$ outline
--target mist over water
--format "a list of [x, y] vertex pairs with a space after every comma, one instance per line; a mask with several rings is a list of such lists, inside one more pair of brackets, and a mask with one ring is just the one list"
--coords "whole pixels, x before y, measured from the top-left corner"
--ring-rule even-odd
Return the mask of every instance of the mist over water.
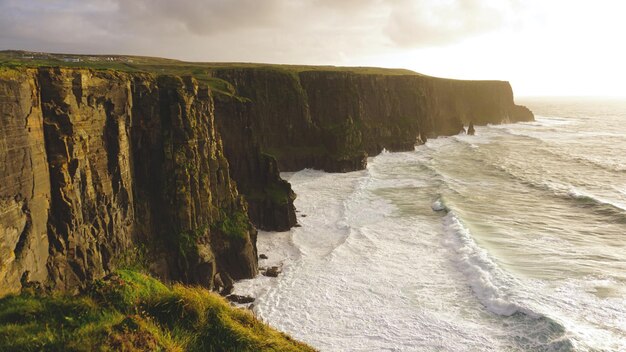
[[285, 271], [277, 278], [260, 277], [237, 284], [236, 292], [256, 295], [255, 313], [265, 321], [324, 351], [626, 351], [626, 103], [615, 101], [538, 100], [525, 102], [535, 113], [537, 122], [509, 125], [477, 127], [477, 136], [462, 135], [430, 140], [413, 152], [385, 153], [370, 159], [367, 170], [337, 175], [310, 170], [285, 175], [298, 195], [296, 202], [301, 227], [285, 233], [259, 233], [258, 249], [270, 257], [259, 265], [281, 265]]

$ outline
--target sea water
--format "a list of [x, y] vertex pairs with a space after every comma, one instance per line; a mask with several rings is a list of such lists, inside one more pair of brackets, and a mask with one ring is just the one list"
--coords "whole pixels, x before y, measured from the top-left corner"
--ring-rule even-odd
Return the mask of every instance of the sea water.
[[283, 233], [259, 233], [258, 250], [270, 258], [260, 261], [260, 266], [280, 265], [284, 272], [277, 278], [260, 277], [238, 283], [236, 292], [256, 296], [254, 311], [259, 318], [322, 351], [626, 351], [626, 102], [611, 100], [542, 100], [524, 102], [535, 112], [536, 122], [476, 127], [476, 136], [462, 135], [433, 139], [409, 152], [386, 153], [369, 159], [366, 170], [337, 175], [311, 170], [283, 174], [297, 194], [298, 227]]

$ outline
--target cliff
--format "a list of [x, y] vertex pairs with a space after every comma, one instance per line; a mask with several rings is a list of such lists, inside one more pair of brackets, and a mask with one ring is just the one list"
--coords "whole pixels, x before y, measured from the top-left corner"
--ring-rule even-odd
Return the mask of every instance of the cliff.
[[499, 81], [462, 81], [434, 78], [406, 71], [246, 65], [172, 63], [98, 68], [50, 66], [47, 62], [0, 66], [0, 154], [5, 166], [0, 172], [0, 293], [19, 290], [21, 281], [38, 281], [67, 291], [104, 276], [130, 259], [141, 260], [161, 279], [202, 285], [206, 287], [227, 286], [230, 280], [252, 277], [257, 274], [256, 227], [267, 230], [287, 230], [296, 224], [294, 193], [278, 172], [314, 168], [336, 173], [365, 168], [367, 158], [384, 150], [397, 151], [411, 150], [428, 138], [457, 134], [465, 125], [525, 121], [534, 119], [529, 109], [515, 105], [510, 84]]
[[365, 157], [376, 155], [384, 149], [395, 151], [412, 150], [416, 143], [423, 143], [427, 138], [457, 134], [470, 122], [480, 125], [533, 120], [532, 113], [525, 108], [514, 104], [512, 91], [508, 81], [463, 81], [442, 79], [414, 74], [407, 75], [364, 74], [347, 71], [293, 71], [253, 68], [213, 69], [213, 75], [231, 83], [236, 94], [230, 96], [220, 95], [216, 103], [216, 119], [227, 120], [228, 126], [219, 126], [228, 133], [240, 128], [249, 130], [260, 149], [276, 157], [281, 171], [294, 171], [306, 168], [317, 168], [332, 172], [357, 170], [365, 167]]
[[256, 231], [245, 215], [247, 208], [230, 177], [228, 163], [223, 154], [222, 142], [214, 127], [213, 106], [210, 90], [190, 78], [75, 69], [42, 68], [21, 70], [3, 70], [0, 74], [0, 152], [5, 166], [0, 173], [0, 292], [19, 290], [21, 277], [28, 271], [29, 280], [47, 283], [62, 289], [75, 288], [112, 270], [121, 257], [137, 255], [149, 255], [151, 270], [163, 279], [202, 284], [212, 288], [215, 273], [238, 279], [255, 276], [257, 263], [255, 245]]
[[321, 169], [330, 172], [346, 172], [366, 168], [367, 157], [377, 155], [384, 149], [391, 151], [407, 151], [433, 137], [458, 134], [470, 122], [480, 125], [534, 120], [532, 113], [524, 107], [515, 105], [512, 90], [508, 82], [498, 81], [461, 81], [436, 78], [414, 74], [356, 72], [305, 68], [286, 70], [271, 68], [218, 68], [212, 69], [212, 75], [232, 85], [230, 93], [216, 95], [216, 117], [220, 131], [225, 139], [225, 152], [231, 162], [232, 174], [250, 203], [251, 217], [256, 225], [268, 230], [284, 230], [296, 224], [293, 205], [293, 193], [289, 187], [280, 181], [274, 163], [282, 171], [295, 171], [307, 168]]

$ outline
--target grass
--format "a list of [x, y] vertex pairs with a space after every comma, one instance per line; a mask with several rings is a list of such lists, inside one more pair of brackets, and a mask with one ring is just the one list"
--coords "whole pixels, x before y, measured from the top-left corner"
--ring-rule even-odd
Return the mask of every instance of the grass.
[[[230, 62], [188, 62], [164, 58], [136, 56], [110, 55], [86, 55], [70, 54], [36, 53], [22, 51], [6, 50], [0, 52], [0, 68], [23, 68], [56, 67], [79, 68], [97, 70], [108, 70], [135, 73], [149, 73], [159, 75], [192, 76], [201, 82], [208, 85], [214, 93], [235, 98], [242, 101], [248, 100], [237, 95], [231, 83], [214, 76], [217, 71], [235, 69], [248, 69], [277, 71], [297, 76], [302, 72], [339, 72], [364, 75], [407, 76], [416, 76], [431, 77], [410, 70], [398, 68], [356, 67], [321, 65], [316, 66], [258, 63]], [[80, 59], [80, 62], [66, 62], [66, 58]], [[444, 81], [457, 81], [449, 78], [438, 78]]]
[[248, 217], [244, 212], [237, 211], [229, 215], [225, 213], [222, 214], [222, 220], [213, 225], [214, 227], [223, 234], [230, 238], [237, 239], [245, 239], [250, 229], [250, 225]]
[[149, 256], [149, 249], [145, 245], [140, 243], [130, 248], [123, 252], [116, 258], [115, 263], [116, 268], [132, 270], [137, 271], [146, 272], [150, 265], [152, 259]]
[[104, 279], [95, 281], [84, 293], [73, 296], [59, 293], [48, 295], [23, 293], [19, 295], [10, 295], [0, 299], [0, 351], [234, 351], [313, 351], [313, 349], [262, 323], [248, 311], [232, 307], [221, 297], [204, 289], [178, 285], [168, 286], [149, 276], [135, 271], [121, 270]]
[[198, 241], [202, 235], [206, 232], [207, 228], [206, 225], [202, 225], [193, 230], [184, 231], [176, 234], [175, 236], [171, 236], [167, 239], [169, 243], [173, 248], [177, 248], [179, 256], [184, 259], [184, 263], [188, 263], [192, 261], [189, 257], [193, 257], [198, 255]]
[[273, 203], [281, 205], [287, 205], [291, 199], [290, 188], [286, 184], [278, 183], [272, 183], [265, 188], [266, 194], [267, 194]]
[[287, 205], [291, 201], [293, 201], [292, 197], [294, 196], [290, 191], [290, 187], [286, 184], [278, 182], [272, 182], [262, 189], [258, 188], [254, 188], [247, 193], [246, 196], [249, 200], [262, 201], [268, 199], [273, 203], [277, 205]]
[[[198, 79], [210, 82], [221, 91], [229, 92], [228, 83], [211, 77], [211, 71], [222, 69], [242, 69], [259, 68], [297, 73], [308, 71], [316, 71], [349, 72], [357, 74], [411, 75], [421, 75], [411, 70], [368, 67], [314, 66], [255, 63], [226, 63], [188, 62], [163, 58], [132, 56], [108, 55], [85, 55], [41, 53], [31, 53], [20, 51], [0, 51], [0, 66], [49, 67], [65, 67], [114, 70], [132, 72], [148, 72], [160, 74], [185, 75], [192, 75]], [[63, 58], [80, 58], [81, 62], [65, 62]]]

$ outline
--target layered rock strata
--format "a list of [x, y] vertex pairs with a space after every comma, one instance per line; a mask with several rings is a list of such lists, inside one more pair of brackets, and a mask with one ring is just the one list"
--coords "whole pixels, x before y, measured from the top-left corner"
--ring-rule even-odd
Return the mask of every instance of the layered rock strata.
[[94, 278], [102, 277], [121, 261], [144, 255], [152, 270], [162, 278], [212, 286], [214, 274], [219, 273], [238, 279], [252, 277], [257, 271], [255, 242], [257, 230], [248, 222], [246, 204], [231, 179], [228, 163], [223, 154], [222, 142], [214, 127], [213, 103], [210, 91], [190, 78], [71, 69], [42, 68], [38, 70], [5, 70], [0, 73], [0, 116], [1, 120], [0, 151], [4, 164], [0, 178], [0, 292], [13, 291], [19, 288], [20, 277], [28, 271], [30, 280], [38, 281], [63, 289], [75, 288]]

